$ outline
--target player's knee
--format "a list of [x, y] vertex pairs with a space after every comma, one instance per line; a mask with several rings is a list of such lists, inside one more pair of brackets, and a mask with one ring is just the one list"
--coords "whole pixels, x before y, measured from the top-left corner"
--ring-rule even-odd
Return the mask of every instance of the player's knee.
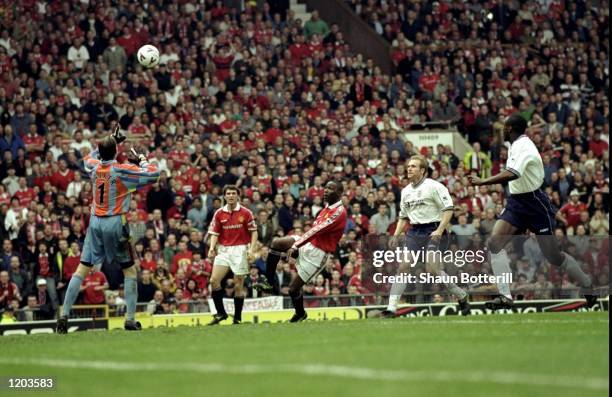
[[297, 288], [297, 287], [292, 285], [292, 286], [289, 287], [289, 295], [294, 298], [299, 296], [301, 292], [301, 288]]
[[245, 293], [245, 291], [243, 285], [234, 284], [234, 295], [237, 297], [243, 297]]
[[219, 290], [221, 287], [221, 280], [215, 277], [212, 277], [210, 281], [212, 289], [213, 290]]
[[487, 241], [486, 245], [488, 249], [492, 254], [496, 254], [500, 252], [502, 248], [499, 239], [494, 236], [491, 236]]
[[137, 278], [137, 270], [135, 265], [133, 265], [128, 268], [123, 269], [123, 271], [124, 277], [129, 278]]
[[75, 274], [77, 274], [82, 278], [84, 279], [90, 271], [91, 267], [85, 265], [81, 263], [82, 264], [79, 264], [75, 272]]
[[279, 251], [281, 248], [281, 240], [278, 238], [274, 238], [270, 246], [271, 249], [277, 251]]

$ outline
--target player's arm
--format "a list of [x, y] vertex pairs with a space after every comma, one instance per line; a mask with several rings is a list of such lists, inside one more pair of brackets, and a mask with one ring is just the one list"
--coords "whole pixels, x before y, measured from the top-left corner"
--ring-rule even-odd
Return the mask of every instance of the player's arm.
[[398, 217], [398, 221], [393, 235], [391, 239], [388, 244], [390, 248], [395, 248], [398, 244], [398, 238], [404, 231], [408, 222], [408, 214], [407, 207], [405, 204], [405, 195], [403, 191], [400, 200], [400, 211]]
[[216, 254], [216, 248], [218, 240], [218, 236], [217, 234], [209, 233], [210, 237], [208, 254], [208, 258], [212, 260]]
[[97, 166], [100, 162], [99, 157], [99, 152], [97, 148], [91, 152], [88, 155], [87, 154], [83, 160], [84, 168], [87, 173], [90, 173], [94, 171], [96, 164]]
[[433, 238], [440, 238], [449, 225], [453, 215], [454, 205], [452, 198], [448, 190], [443, 184], [438, 184], [434, 193], [434, 199], [439, 208], [441, 212], [441, 220], [438, 228], [429, 235]]
[[452, 209], [447, 209], [442, 212], [441, 222], [440, 223], [438, 227], [434, 233], [435, 233], [441, 236], [442, 234], [447, 228], [453, 216], [453, 209], [451, 208]]
[[258, 234], [256, 229], [252, 231], [251, 232], [251, 240], [248, 253], [248, 260], [251, 262], [255, 260], [256, 256], [256, 250], [258, 242]]
[[396, 237], [402, 234], [408, 222], [409, 221], [405, 218], [400, 217], [398, 221], [394, 232], [393, 237]]
[[118, 174], [121, 181], [125, 184], [129, 191], [133, 191], [139, 188], [156, 182], [160, 176], [161, 172], [155, 164], [150, 164], [143, 153], [138, 156], [139, 165], [131, 164], [115, 164], [113, 167]]
[[510, 169], [506, 169], [494, 176], [488, 178], [482, 179], [475, 175], [468, 175], [468, 179], [471, 184], [478, 186], [483, 185], [487, 185], [504, 184], [508, 182], [519, 178], [520, 174], [516, 171]]
[[258, 245], [258, 239], [257, 224], [251, 212], [249, 210], [249, 216], [247, 220], [247, 227], [251, 234], [251, 239], [249, 251], [248, 255], [249, 257], [249, 261], [255, 260], [256, 253], [256, 249]]
[[216, 254], [216, 248], [218, 241], [219, 236], [222, 230], [218, 219], [219, 209], [214, 214], [208, 229], [208, 234], [210, 237], [208, 256], [209, 259], [212, 260]]

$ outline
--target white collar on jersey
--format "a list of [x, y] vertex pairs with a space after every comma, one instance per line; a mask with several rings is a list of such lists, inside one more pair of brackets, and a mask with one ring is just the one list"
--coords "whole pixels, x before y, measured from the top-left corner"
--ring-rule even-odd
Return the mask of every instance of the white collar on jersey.
[[424, 183], [427, 178], [428, 180], [427, 176], [424, 176], [421, 180], [416, 183], [412, 183], [412, 187], [415, 188], [419, 186]]
[[[230, 211], [228, 203], [222, 207], [222, 208], [223, 211], [228, 212], [233, 212], [231, 211]], [[234, 211], [239, 211], [241, 208], [240, 204], [238, 203], [237, 203], [235, 208]]]
[[332, 209], [334, 209], [338, 207], [342, 204], [342, 201], [340, 200], [330, 206], [329, 204], [327, 207], [327, 208]]

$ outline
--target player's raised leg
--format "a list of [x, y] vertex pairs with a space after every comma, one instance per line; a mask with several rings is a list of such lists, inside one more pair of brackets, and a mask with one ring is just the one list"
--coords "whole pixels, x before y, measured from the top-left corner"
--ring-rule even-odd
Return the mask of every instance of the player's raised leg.
[[556, 239], [553, 235], [537, 235], [537, 239], [542, 252], [548, 261], [553, 265], [567, 272], [571, 280], [576, 282], [582, 288], [582, 293], [585, 297], [589, 306], [593, 306], [597, 301], [597, 296], [593, 294], [592, 287], [592, 280], [582, 269], [576, 259], [567, 253], [563, 252]]
[[[470, 305], [468, 299], [468, 293], [453, 282], [451, 281], [447, 281], [442, 283], [450, 294], [454, 295], [457, 299], [460, 311], [462, 315], [469, 315], [471, 311]], [[430, 273], [441, 277], [445, 280], [449, 280], [450, 276], [444, 270], [442, 262], [436, 259], [433, 251], [430, 259], [429, 257], [426, 266], [426, 270]]]
[[[503, 280], [502, 276], [511, 273], [510, 260], [504, 247], [508, 244], [513, 235], [517, 234], [518, 228], [505, 220], [499, 218], [494, 225], [491, 236], [487, 241], [487, 245], [490, 255], [490, 262], [494, 275], [497, 276], [496, 280]], [[497, 287], [500, 295], [492, 300], [485, 303], [486, 307], [492, 310], [513, 307], [513, 301], [510, 286], [507, 282], [501, 282], [497, 281]]]
[[278, 280], [276, 278], [276, 272], [279, 261], [293, 245], [296, 240], [292, 237], [283, 237], [279, 238], [276, 238], [272, 241], [266, 261], [266, 273], [265, 273], [267, 280], [271, 287], [274, 295], [280, 295], [280, 288], [278, 284]]

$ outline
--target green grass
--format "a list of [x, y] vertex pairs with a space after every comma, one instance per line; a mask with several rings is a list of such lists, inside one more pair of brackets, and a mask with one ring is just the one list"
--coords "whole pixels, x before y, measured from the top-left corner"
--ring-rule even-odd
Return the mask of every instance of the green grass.
[[40, 335], [0, 337], [0, 374], [15, 376], [56, 376], [58, 388], [54, 392], [10, 393], [0, 390], [2, 395], [111, 396], [326, 396], [493, 396], [497, 397], [510, 396], [608, 396], [608, 313], [555, 313], [551, 314], [503, 315], [464, 317], [438, 317], [384, 320], [380, 319], [289, 324], [244, 324], [240, 326], [160, 328], [146, 330], [140, 333], [114, 332], [84, 332], [66, 335]]

